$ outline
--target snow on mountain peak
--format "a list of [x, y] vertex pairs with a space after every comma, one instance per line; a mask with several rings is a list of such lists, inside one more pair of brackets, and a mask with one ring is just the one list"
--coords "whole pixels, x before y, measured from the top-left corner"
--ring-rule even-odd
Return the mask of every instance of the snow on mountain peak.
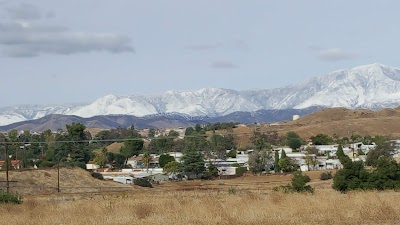
[[0, 108], [0, 126], [20, 121], [43, 117], [50, 114], [58, 114], [75, 115], [83, 117], [90, 117], [99, 115], [122, 114], [140, 116], [168, 113], [179, 113], [191, 116], [220, 116], [239, 111], [252, 112], [262, 109], [278, 109], [295, 108], [300, 109], [313, 106], [332, 107], [365, 108], [397, 107], [400, 103], [400, 70], [395, 68], [376, 63], [355, 67], [351, 69], [334, 71], [325, 76], [312, 78], [302, 83], [279, 88], [264, 90], [237, 91], [229, 89], [215, 88], [205, 88], [193, 91], [168, 91], [158, 96], [123, 96], [107, 95], [89, 104], [74, 106], [27, 106]]

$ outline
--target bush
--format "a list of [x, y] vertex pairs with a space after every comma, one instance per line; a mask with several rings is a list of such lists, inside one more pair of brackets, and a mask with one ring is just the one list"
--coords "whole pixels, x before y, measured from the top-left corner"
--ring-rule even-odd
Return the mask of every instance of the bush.
[[137, 178], [139, 179], [135, 179], [133, 183], [136, 185], [143, 187], [147, 187], [152, 188], [152, 183], [151, 185], [150, 181], [144, 178]]
[[104, 180], [104, 178], [102, 174], [101, 173], [93, 172], [91, 174], [92, 178], [93, 177], [100, 180]]
[[11, 204], [21, 204], [22, 202], [22, 197], [16, 194], [4, 192], [0, 192], [0, 203]]
[[41, 160], [38, 164], [39, 168], [50, 168], [55, 166], [55, 163], [51, 161], [43, 160], [42, 162]]
[[74, 161], [76, 162], [71, 162], [67, 165], [74, 167], [79, 167], [86, 170], [86, 163], [82, 162]]
[[237, 151], [236, 150], [232, 150], [228, 152], [227, 157], [232, 158], [236, 158], [237, 156]]
[[242, 176], [242, 175], [248, 171], [246, 167], [241, 167], [239, 163], [235, 163], [231, 165], [234, 167], [236, 167], [236, 175]]
[[309, 185], [306, 185], [306, 183], [310, 181], [310, 179], [307, 175], [303, 175], [301, 172], [294, 174], [294, 176], [290, 185], [276, 187], [272, 189], [275, 191], [280, 191], [285, 193], [298, 192], [303, 192], [314, 193], [314, 189]]
[[320, 174], [320, 180], [328, 180], [333, 178], [333, 176], [331, 172], [324, 172]]
[[235, 195], [237, 191], [236, 188], [232, 187], [228, 188], [228, 194], [231, 195]]

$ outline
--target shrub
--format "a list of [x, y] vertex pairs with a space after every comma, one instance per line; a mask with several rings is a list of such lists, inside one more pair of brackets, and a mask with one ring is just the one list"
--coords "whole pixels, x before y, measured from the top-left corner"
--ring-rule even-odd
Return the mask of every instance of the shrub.
[[143, 178], [139, 178], [134, 180], [134, 184], [142, 187], [147, 187], [152, 188], [152, 184], [147, 179]]
[[230, 150], [226, 156], [230, 158], [236, 158], [237, 156], [237, 151], [235, 150], [231, 150], [231, 152]]
[[91, 174], [92, 178], [93, 177], [100, 180], [104, 180], [104, 178], [102, 174], [101, 173], [93, 172]]
[[320, 180], [328, 180], [333, 178], [333, 176], [331, 172], [324, 172], [320, 174]]
[[228, 190], [228, 194], [231, 195], [235, 195], [237, 191], [236, 188], [232, 187], [229, 187]]
[[11, 204], [21, 204], [22, 202], [22, 197], [16, 194], [4, 192], [0, 192], [0, 203]]
[[71, 162], [67, 165], [74, 167], [79, 167], [86, 170], [86, 163], [82, 162], [74, 161], [76, 162]]
[[248, 171], [246, 167], [241, 167], [239, 163], [235, 163], [231, 165], [234, 167], [236, 167], [236, 175], [242, 176], [242, 175]]
[[310, 181], [310, 178], [306, 175], [305, 175], [300, 172], [295, 174], [294, 175], [294, 176], [290, 185], [276, 187], [272, 189], [275, 191], [280, 191], [285, 193], [298, 192], [303, 192], [314, 193], [314, 189], [309, 185], [306, 185], [306, 183]]
[[55, 165], [55, 163], [51, 161], [43, 160], [42, 162], [41, 160], [38, 164], [39, 167], [42, 168], [47, 168], [54, 167]]
[[246, 167], [238, 167], [236, 170], [236, 174], [241, 176], [248, 171]]

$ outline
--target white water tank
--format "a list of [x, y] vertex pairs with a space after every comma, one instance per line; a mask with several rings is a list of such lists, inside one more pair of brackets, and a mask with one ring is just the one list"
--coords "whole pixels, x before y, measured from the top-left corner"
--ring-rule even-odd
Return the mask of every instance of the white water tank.
[[300, 117], [300, 115], [293, 115], [293, 121], [298, 120]]

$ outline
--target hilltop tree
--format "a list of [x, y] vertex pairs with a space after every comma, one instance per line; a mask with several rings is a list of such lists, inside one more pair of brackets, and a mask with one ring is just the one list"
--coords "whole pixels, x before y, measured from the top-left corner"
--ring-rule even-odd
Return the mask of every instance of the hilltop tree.
[[129, 140], [125, 141], [123, 147], [121, 147], [120, 152], [121, 154], [125, 156], [126, 160], [127, 159], [135, 155], [139, 155], [141, 150], [143, 149], [144, 141], [140, 139], [136, 139], [138, 140]]
[[302, 143], [300, 139], [298, 138], [291, 138], [293, 139], [289, 139], [288, 142], [288, 146], [294, 150], [296, 150], [301, 147]]
[[318, 135], [310, 137], [310, 138], [312, 141], [314, 145], [328, 145], [333, 143], [333, 139], [329, 136], [325, 134], [318, 134]]

